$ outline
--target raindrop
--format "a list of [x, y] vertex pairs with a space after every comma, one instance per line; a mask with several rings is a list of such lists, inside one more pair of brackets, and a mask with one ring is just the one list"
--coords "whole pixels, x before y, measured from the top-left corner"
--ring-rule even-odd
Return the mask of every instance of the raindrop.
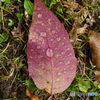
[[35, 36], [32, 37], [35, 38]]
[[67, 70], [65, 68], [62, 70]]
[[46, 37], [46, 32], [42, 32], [41, 31], [40, 36]]
[[61, 80], [59, 79], [58, 77], [57, 81]]
[[62, 40], [58, 37], [57, 40], [58, 41]]
[[70, 50], [70, 48], [67, 48], [67, 50]]
[[46, 51], [46, 55], [49, 57], [52, 57], [53, 55], [54, 54], [52, 49], [48, 48]]
[[41, 46], [37, 46], [37, 49], [41, 48], [39, 47]]
[[64, 45], [64, 43], [61, 44]]
[[32, 42], [36, 42], [35, 38], [34, 40], [33, 38]]
[[37, 84], [36, 81], [35, 84]]
[[45, 66], [42, 66], [42, 70], [44, 67]]
[[51, 19], [48, 19], [48, 21], [51, 21]]
[[38, 14], [37, 17], [40, 18], [42, 17], [42, 14]]
[[56, 31], [54, 30], [53, 29], [52, 34], [55, 34]]
[[30, 50], [33, 51], [33, 49]]
[[57, 47], [54, 49], [57, 50]]
[[69, 60], [68, 63], [69, 64], [70, 64]]
[[73, 54], [71, 53], [70, 52], [68, 56], [71, 56]]
[[61, 75], [63, 73], [59, 72], [58, 75]]
[[63, 86], [61, 85], [60, 85], [61, 87]]
[[40, 10], [39, 6], [37, 9], [38, 10]]
[[65, 54], [65, 52], [63, 52], [60, 54]]
[[67, 73], [65, 70], [64, 73]]
[[[34, 28], [30, 28], [30, 30], [34, 30]], [[31, 32], [30, 34], [32, 34]]]
[[44, 44], [44, 41], [42, 41], [42, 44]]
[[53, 41], [53, 39], [50, 40]]
[[62, 62], [59, 62], [59, 64], [62, 64]]
[[67, 40], [66, 42], [68, 42]]
[[32, 58], [32, 56], [29, 57]]

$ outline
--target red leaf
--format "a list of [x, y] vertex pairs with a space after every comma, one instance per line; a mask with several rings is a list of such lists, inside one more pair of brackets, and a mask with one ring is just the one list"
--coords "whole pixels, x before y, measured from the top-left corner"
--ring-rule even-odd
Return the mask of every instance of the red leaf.
[[32, 78], [39, 89], [44, 89], [51, 94], [51, 98], [53, 94], [62, 92], [66, 89], [68, 88], [75, 76], [76, 70], [76, 62], [77, 62], [75, 57], [73, 48], [69, 40], [69, 37], [67, 32], [64, 27], [53, 13], [39, 0], [34, 0], [34, 9], [33, 13], [32, 22], [29, 32], [29, 39], [27, 45], [27, 50], [28, 66], [29, 74]]

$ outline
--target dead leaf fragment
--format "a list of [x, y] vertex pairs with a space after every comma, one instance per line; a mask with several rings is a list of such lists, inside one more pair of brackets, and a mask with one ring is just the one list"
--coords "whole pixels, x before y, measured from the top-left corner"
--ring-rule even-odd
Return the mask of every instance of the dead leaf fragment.
[[76, 32], [82, 34], [84, 34], [86, 30], [86, 29], [88, 26], [86, 23], [83, 27], [79, 28], [78, 28]]
[[89, 31], [90, 37], [91, 35], [89, 43], [90, 45], [92, 56], [92, 61], [95, 66], [96, 64], [96, 69], [99, 70], [100, 70], [100, 33], [97, 34], [95, 31]]
[[32, 99], [30, 100], [40, 100], [37, 96], [32, 94], [30, 88], [28, 87], [26, 91], [26, 96], [28, 96]]
[[24, 30], [23, 33], [19, 27], [16, 28], [15, 26], [14, 28], [11, 33], [12, 33], [13, 37], [17, 40], [22, 40], [23, 42], [24, 34]]

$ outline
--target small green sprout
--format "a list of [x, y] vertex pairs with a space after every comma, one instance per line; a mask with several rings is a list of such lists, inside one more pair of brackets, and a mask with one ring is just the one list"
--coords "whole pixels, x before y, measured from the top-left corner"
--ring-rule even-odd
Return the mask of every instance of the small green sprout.
[[21, 13], [17, 13], [18, 20], [20, 21], [22, 19], [23, 15], [23, 13], [19, 14]]

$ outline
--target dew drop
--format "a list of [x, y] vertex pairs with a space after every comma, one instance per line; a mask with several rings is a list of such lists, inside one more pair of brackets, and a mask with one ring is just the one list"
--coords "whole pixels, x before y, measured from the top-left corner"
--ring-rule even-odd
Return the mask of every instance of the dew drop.
[[69, 60], [68, 63], [69, 64], [70, 64]]
[[32, 58], [32, 56], [29, 57]]
[[35, 38], [35, 36], [32, 37]]
[[46, 55], [49, 57], [52, 57], [53, 55], [54, 54], [52, 49], [48, 48], [46, 51]]
[[57, 50], [57, 47], [54, 49]]
[[53, 41], [53, 39], [50, 40]]
[[42, 70], [44, 67], [45, 66], [42, 66]]
[[[34, 28], [30, 28], [30, 30], [34, 30]], [[30, 34], [32, 34], [31, 32]]]
[[63, 86], [61, 85], [60, 85], [61, 87]]
[[34, 40], [33, 38], [32, 42], [36, 42], [35, 38]]
[[35, 84], [37, 84], [36, 81]]
[[39, 6], [37, 9], [38, 10], [40, 10]]
[[40, 18], [42, 17], [42, 14], [38, 14], [37, 17]]
[[58, 75], [61, 75], [63, 73], [59, 72]]
[[64, 73], [67, 73], [65, 70]]
[[65, 80], [64, 78], [63, 80]]
[[52, 34], [55, 34], [56, 31], [54, 30], [53, 29]]
[[64, 43], [61, 44], [64, 45]]
[[62, 70], [67, 70], [65, 68]]
[[42, 32], [41, 31], [40, 36], [46, 37], [46, 32]]
[[59, 64], [62, 64], [62, 62], [59, 62]]
[[61, 80], [59, 79], [58, 77], [57, 81]]
[[48, 21], [51, 21], [51, 19], [48, 19]]
[[44, 40], [43, 39], [42, 44], [44, 44]]
[[70, 50], [70, 48], [67, 48], [67, 50]]
[[71, 56], [73, 54], [71, 53], [70, 52], [68, 56]]
[[39, 47], [41, 46], [37, 46], [37, 49], [41, 48]]
[[33, 51], [33, 49], [30, 50]]
[[57, 37], [57, 41], [60, 41], [62, 39], [58, 38]]
[[65, 54], [65, 52], [63, 52], [60, 54]]

